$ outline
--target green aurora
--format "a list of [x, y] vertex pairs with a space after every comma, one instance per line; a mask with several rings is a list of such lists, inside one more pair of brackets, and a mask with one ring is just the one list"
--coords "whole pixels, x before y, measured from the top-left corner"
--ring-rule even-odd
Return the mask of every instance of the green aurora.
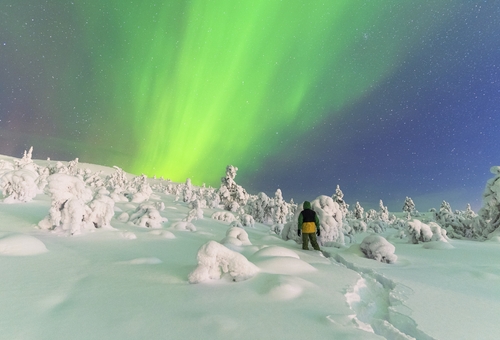
[[[79, 136], [72, 136], [68, 147], [79, 149], [80, 158], [107, 165], [119, 165], [129, 172], [161, 176], [180, 182], [190, 177], [195, 184], [217, 185], [226, 165], [232, 164], [248, 172], [257, 171], [267, 157], [276, 157], [288, 145], [282, 141], [296, 141], [322, 123], [328, 115], [342, 115], [342, 109], [363, 98], [380, 82], [404, 65], [405, 58], [414, 45], [433, 29], [436, 21], [421, 15], [444, 7], [451, 2], [418, 1], [410, 2], [393, 1], [241, 0], [146, 1], [98, 0], [75, 2], [72, 6], [71, 28], [79, 38], [69, 42], [75, 46], [64, 55], [70, 62], [47, 61], [46, 69], [57, 71], [60, 76], [58, 89], [47, 88], [48, 107], [58, 107], [59, 112], [74, 106], [88, 115], [88, 128]], [[69, 124], [76, 118], [68, 112], [60, 114], [61, 124]], [[58, 27], [50, 27], [46, 30], [57, 34]]]

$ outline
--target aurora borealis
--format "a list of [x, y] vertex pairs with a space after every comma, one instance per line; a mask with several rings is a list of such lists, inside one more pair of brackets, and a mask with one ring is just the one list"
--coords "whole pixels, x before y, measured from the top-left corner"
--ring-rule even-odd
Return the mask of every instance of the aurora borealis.
[[83, 162], [119, 166], [131, 173], [163, 176], [179, 182], [189, 177], [195, 183], [217, 186], [227, 164], [239, 167], [237, 182], [253, 193], [263, 191], [270, 195], [280, 187], [286, 199], [302, 200], [332, 194], [339, 183], [349, 204], [358, 201], [376, 206], [381, 198], [392, 209], [399, 209], [406, 195], [413, 198], [419, 210], [419, 197], [435, 206], [445, 199], [463, 210], [467, 201], [477, 208], [492, 165], [500, 165], [500, 153], [496, 144], [500, 124], [499, 47], [500, 9], [492, 2], [448, 1], [322, 1], [274, 0], [70, 1], [0, 0], [0, 153], [18, 157], [33, 144], [35, 157], [68, 160], [78, 157]]

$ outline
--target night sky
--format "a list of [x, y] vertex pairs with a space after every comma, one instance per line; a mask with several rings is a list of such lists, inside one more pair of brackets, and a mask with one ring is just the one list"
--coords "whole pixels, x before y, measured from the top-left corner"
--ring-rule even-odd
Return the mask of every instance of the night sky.
[[24, 150], [34, 145], [34, 159], [71, 160], [120, 167], [131, 173], [162, 176], [183, 183], [188, 176], [197, 186], [203, 183], [217, 187], [228, 163], [240, 168], [235, 181], [254, 194], [263, 191], [272, 196], [279, 187], [287, 200], [311, 200], [322, 194], [332, 196], [338, 183], [348, 203], [360, 202], [365, 208], [377, 208], [381, 198], [391, 211], [401, 211], [405, 197], [410, 195], [421, 212], [440, 205], [444, 199], [455, 209], [464, 210], [468, 202], [478, 210], [491, 165], [500, 165], [500, 7], [495, 1], [423, 0], [414, 1], [220, 0], [98, 0], [86, 1], [0, 0], [0, 154], [21, 157]]

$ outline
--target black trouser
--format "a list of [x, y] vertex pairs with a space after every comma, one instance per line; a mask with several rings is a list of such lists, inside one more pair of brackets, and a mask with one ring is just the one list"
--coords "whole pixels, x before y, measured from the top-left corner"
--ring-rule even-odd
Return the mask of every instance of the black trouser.
[[317, 240], [316, 233], [302, 233], [302, 239], [303, 243], [302, 245], [302, 249], [307, 250], [308, 250], [309, 240], [310, 240], [312, 245], [315, 250], [320, 250], [320, 248], [317, 242]]

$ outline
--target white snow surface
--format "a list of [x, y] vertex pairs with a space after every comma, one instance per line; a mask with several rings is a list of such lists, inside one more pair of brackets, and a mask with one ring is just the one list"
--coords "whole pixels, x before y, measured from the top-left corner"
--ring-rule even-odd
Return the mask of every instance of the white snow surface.
[[[285, 241], [271, 231], [268, 225], [256, 223], [254, 228], [244, 228], [249, 241], [238, 229], [232, 231], [226, 222], [210, 218], [218, 209], [203, 209], [204, 217], [182, 227], [179, 223], [191, 211], [187, 203], [176, 201], [174, 196], [155, 192], [156, 198], [170, 208], [159, 212], [162, 218], [176, 222], [163, 224], [157, 229], [143, 228], [117, 219], [122, 210], [139, 207], [138, 203], [119, 203], [110, 228], [101, 228], [74, 237], [40, 229], [37, 225], [49, 212], [52, 200], [43, 193], [24, 203], [0, 203], [0, 306], [0, 338], [7, 339], [374, 339], [497, 339], [500, 329], [497, 315], [500, 305], [500, 243], [453, 239], [414, 244], [398, 237], [400, 231], [389, 228], [381, 235], [396, 248], [397, 263], [389, 264], [367, 259], [360, 249], [360, 242], [369, 234], [355, 234], [355, 244], [337, 248], [321, 247], [330, 257], [315, 251], [305, 251], [293, 240]], [[203, 262], [227, 266], [228, 272], [219, 271], [220, 278], [206, 276], [197, 284], [189, 284], [189, 274], [198, 269], [200, 249]], [[239, 253], [217, 242], [230, 237], [240, 241]], [[112, 169], [85, 164], [94, 171], [103, 170], [112, 173]]]

